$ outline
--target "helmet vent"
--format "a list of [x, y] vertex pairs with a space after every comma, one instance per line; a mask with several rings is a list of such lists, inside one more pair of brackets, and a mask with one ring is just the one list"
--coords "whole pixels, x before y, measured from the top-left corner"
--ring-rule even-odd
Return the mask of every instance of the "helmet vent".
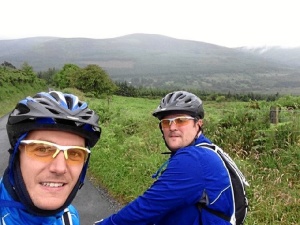
[[58, 111], [50, 108], [46, 108], [53, 114], [58, 115], [60, 113]]
[[41, 104], [46, 105], [50, 105], [48, 101], [43, 101], [43, 99], [37, 99], [40, 101], [37, 101]]
[[85, 120], [89, 120], [90, 118], [90, 116], [82, 116], [84, 117], [80, 117]]
[[26, 113], [30, 112], [30, 110], [26, 105], [22, 104], [18, 104], [17, 109], [18, 107], [19, 114], [28, 114]]

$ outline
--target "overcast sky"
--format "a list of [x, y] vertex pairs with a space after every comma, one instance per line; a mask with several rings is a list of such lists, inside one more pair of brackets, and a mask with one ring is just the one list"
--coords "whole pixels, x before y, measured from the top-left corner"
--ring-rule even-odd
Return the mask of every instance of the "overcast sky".
[[0, 39], [10, 39], [40, 36], [73, 37], [81, 37], [101, 39], [106, 38], [112, 38], [135, 33], [159, 34], [180, 39], [195, 40], [228, 47], [253, 46], [267, 46], [300, 47], [300, 13], [298, 0], [0, 0], [0, 19], [1, 23], [0, 30]]

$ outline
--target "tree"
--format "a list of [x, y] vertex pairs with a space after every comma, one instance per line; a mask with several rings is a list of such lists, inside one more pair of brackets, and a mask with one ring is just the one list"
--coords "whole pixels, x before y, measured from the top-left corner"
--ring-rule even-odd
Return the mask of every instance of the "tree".
[[31, 66], [26, 62], [24, 62], [21, 68], [22, 73], [28, 81], [35, 81], [37, 77], [37, 76], [34, 72], [32, 66]]
[[106, 72], [102, 68], [97, 65], [88, 65], [88, 66], [82, 69], [76, 71], [75, 76], [75, 80], [76, 80], [75, 84], [74, 84], [76, 88], [83, 91], [84, 92], [90, 92], [94, 93], [95, 96], [98, 97], [102, 94], [106, 94], [110, 95], [114, 93], [117, 89], [117, 87], [113, 81], [110, 78]]
[[76, 78], [75, 76], [78, 71], [80, 71], [80, 67], [74, 64], [65, 64], [63, 68], [59, 72], [54, 75], [53, 79], [54, 85], [60, 88], [75, 87], [76, 85]]
[[0, 65], [3, 67], [8, 68], [15, 69], [17, 68], [10, 63], [6, 61], [5, 61]]
[[137, 90], [134, 86], [130, 85], [125, 81], [123, 82], [118, 82], [114, 83], [118, 86], [118, 89], [116, 93], [118, 95], [132, 97], [137, 97]]
[[52, 84], [55, 74], [58, 72], [55, 68], [50, 68], [46, 71], [42, 71], [38, 72], [38, 75], [37, 73], [38, 78], [43, 79], [48, 83], [46, 84]]

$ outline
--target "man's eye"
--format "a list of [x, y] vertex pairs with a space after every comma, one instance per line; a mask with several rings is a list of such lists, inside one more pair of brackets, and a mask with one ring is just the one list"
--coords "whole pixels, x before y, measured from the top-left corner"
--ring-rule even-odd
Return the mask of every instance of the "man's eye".
[[84, 155], [83, 151], [79, 150], [68, 150], [68, 154], [69, 158], [73, 160], [77, 160], [84, 159], [85, 155]]
[[55, 149], [48, 147], [43, 146], [39, 146], [35, 148], [34, 151], [35, 154], [38, 155], [42, 156], [49, 155], [53, 154], [55, 151]]
[[40, 147], [35, 149], [37, 150], [35, 151], [44, 152], [45, 153], [50, 151], [50, 149], [45, 147]]

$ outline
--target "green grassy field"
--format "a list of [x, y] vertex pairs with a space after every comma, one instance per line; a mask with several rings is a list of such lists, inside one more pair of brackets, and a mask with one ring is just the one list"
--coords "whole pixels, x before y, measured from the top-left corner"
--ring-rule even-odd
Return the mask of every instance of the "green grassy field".
[[[220, 103], [214, 102], [204, 102], [205, 113], [205, 135], [219, 145], [234, 159], [247, 178], [250, 186], [247, 190], [250, 205], [246, 225], [264, 224], [277, 225], [294, 225], [299, 224], [300, 192], [299, 174], [300, 170], [300, 117], [299, 110], [280, 110], [280, 123], [276, 125], [269, 124], [269, 107], [277, 103], [258, 102], [253, 103], [227, 102]], [[160, 154], [167, 151], [162, 140], [157, 119], [150, 115], [159, 103], [159, 99], [154, 100], [114, 96], [106, 99], [92, 99], [84, 97], [82, 93], [78, 93], [100, 114], [102, 133], [101, 139], [92, 150], [91, 162], [88, 173], [94, 184], [106, 189], [110, 195], [122, 204], [126, 204], [145, 191], [153, 182], [151, 176], [169, 156]], [[12, 108], [1, 107], [0, 115], [3, 115]], [[12, 96], [6, 106], [14, 106], [16, 102]]]
[[[248, 179], [250, 186], [247, 190], [250, 206], [246, 224], [294, 225], [299, 224], [300, 190], [299, 176], [300, 164], [300, 137], [299, 112], [294, 116], [287, 115], [282, 119], [286, 122], [275, 126], [269, 125], [269, 108], [271, 103], [259, 103], [259, 109], [251, 109], [251, 103], [224, 103], [208, 102], [203, 104], [206, 112], [205, 121], [205, 134], [231, 155]], [[167, 151], [162, 140], [157, 120], [151, 114], [158, 104], [160, 99], [152, 100], [140, 98], [132, 98], [115, 96], [109, 100], [90, 100], [90, 106], [98, 111], [101, 116], [102, 138], [93, 150], [89, 172], [96, 184], [106, 188], [111, 195], [121, 203], [125, 204], [144, 192], [153, 182], [151, 176], [168, 157], [160, 153]], [[290, 119], [293, 124], [289, 124]], [[297, 122], [292, 120], [296, 118]]]

